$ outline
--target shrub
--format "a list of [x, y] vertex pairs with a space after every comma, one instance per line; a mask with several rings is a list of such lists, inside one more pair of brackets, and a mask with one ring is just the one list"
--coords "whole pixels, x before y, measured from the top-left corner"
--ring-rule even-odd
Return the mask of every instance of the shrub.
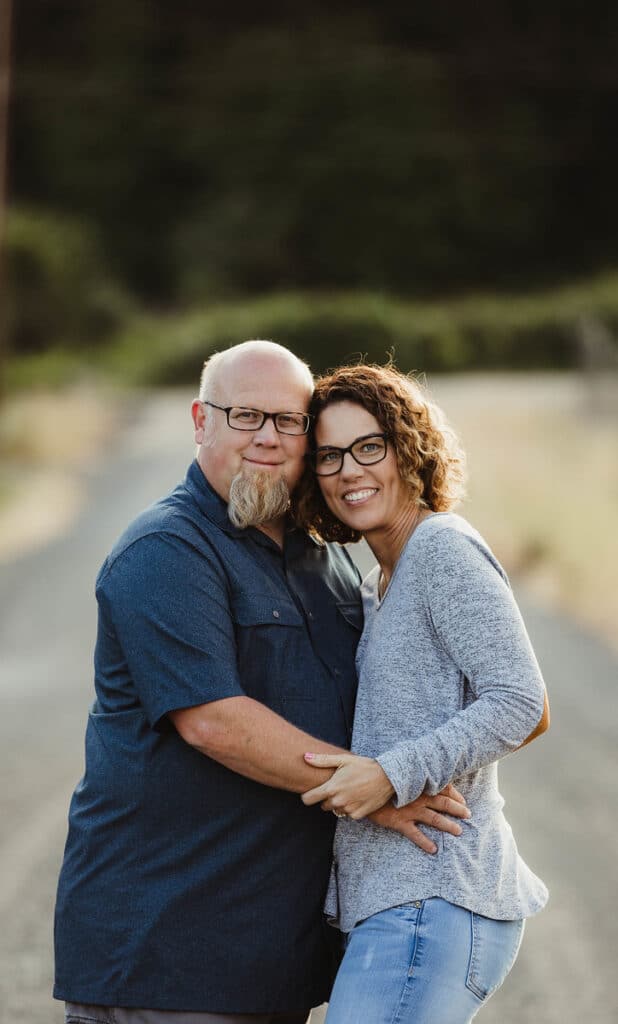
[[126, 296], [103, 272], [101, 255], [95, 235], [87, 226], [75, 219], [27, 207], [14, 207], [9, 212], [6, 229], [6, 248], [9, 344], [11, 351], [27, 354], [41, 352], [55, 345], [78, 346], [98, 341], [117, 330], [132, 308]]
[[477, 296], [433, 302], [410, 302], [372, 293], [317, 294], [290, 293], [233, 301], [169, 318], [141, 317], [101, 355], [108, 371], [132, 384], [173, 385], [196, 383], [204, 360], [211, 353], [248, 338], [266, 337], [284, 344], [309, 362], [315, 372], [362, 357], [369, 361], [383, 362], [391, 352], [401, 369], [434, 372], [495, 369], [506, 370], [568, 369], [577, 366], [579, 357], [575, 336], [575, 321], [584, 313], [591, 314], [618, 331], [618, 274], [610, 274], [594, 280], [530, 296]]

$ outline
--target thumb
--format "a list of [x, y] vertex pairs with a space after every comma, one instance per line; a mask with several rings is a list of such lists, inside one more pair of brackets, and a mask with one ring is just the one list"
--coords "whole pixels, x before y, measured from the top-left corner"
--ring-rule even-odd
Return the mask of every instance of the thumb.
[[310, 765], [321, 768], [338, 767], [343, 764], [349, 759], [350, 755], [346, 754], [319, 754], [310, 752], [304, 754], [304, 758]]

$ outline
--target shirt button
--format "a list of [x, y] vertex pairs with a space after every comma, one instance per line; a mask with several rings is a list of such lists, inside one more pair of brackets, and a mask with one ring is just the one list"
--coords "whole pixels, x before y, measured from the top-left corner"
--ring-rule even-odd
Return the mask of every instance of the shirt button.
[[314, 615], [313, 612], [309, 611], [308, 613], [308, 617], [311, 621], [312, 620], [314, 619]]
[[273, 616], [277, 619], [280, 617], [280, 614], [278, 610], [274, 608], [273, 612]]

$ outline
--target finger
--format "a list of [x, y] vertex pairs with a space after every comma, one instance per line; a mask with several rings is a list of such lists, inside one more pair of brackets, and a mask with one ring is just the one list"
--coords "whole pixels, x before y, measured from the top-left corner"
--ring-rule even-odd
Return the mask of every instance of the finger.
[[463, 803], [449, 797], [439, 795], [432, 799], [427, 805], [430, 809], [457, 817], [466, 819], [471, 817], [471, 813], [468, 807]]
[[326, 799], [321, 804], [321, 810], [334, 813], [339, 816], [343, 816], [352, 818], [356, 816], [351, 812], [348, 813], [348, 811], [345, 806], [335, 799]]
[[428, 808], [425, 808], [417, 814], [416, 819], [424, 824], [443, 832], [447, 832], [455, 836], [461, 835], [463, 830], [460, 824], [454, 820]]
[[401, 833], [423, 851], [429, 854], [433, 854], [437, 853], [437, 845], [419, 829], [411, 823], [406, 825], [401, 829]]
[[311, 806], [324, 800], [331, 795], [327, 788], [328, 784], [326, 783], [308, 791], [301, 796], [303, 803], [307, 806]]
[[455, 786], [451, 783], [446, 786], [442, 791], [440, 795], [443, 795], [456, 801], [460, 803], [466, 804], [465, 797], [457, 790]]
[[328, 767], [332, 767], [336, 768], [350, 760], [350, 755], [340, 754], [318, 754], [309, 752], [304, 754], [304, 758], [306, 762], [315, 767], [323, 768]]

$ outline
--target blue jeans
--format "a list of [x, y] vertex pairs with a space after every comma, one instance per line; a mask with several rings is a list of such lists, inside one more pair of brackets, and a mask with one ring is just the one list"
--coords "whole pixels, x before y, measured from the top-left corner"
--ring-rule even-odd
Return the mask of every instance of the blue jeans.
[[346, 951], [331, 995], [326, 1024], [438, 1024], [465, 1024], [471, 1020], [489, 997], [502, 983], [514, 964], [522, 938], [524, 920], [500, 921], [480, 916], [437, 897], [383, 911], [359, 923], [348, 936]]

